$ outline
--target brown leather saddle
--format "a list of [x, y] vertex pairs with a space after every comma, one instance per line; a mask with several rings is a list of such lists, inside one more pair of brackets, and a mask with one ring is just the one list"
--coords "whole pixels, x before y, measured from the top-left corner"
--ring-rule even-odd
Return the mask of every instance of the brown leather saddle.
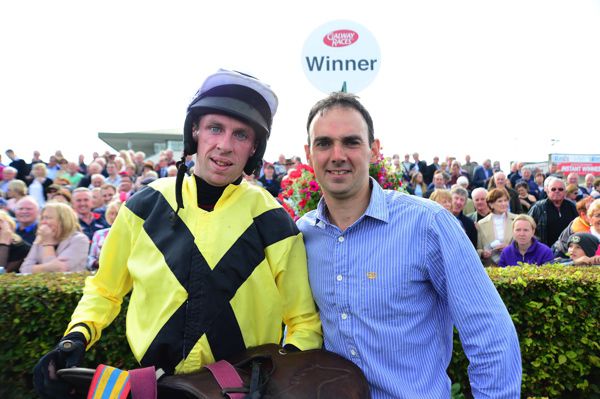
[[[184, 375], [174, 375], [162, 376], [157, 383], [158, 398], [181, 399], [215, 399], [228, 398], [227, 393], [243, 393], [248, 399], [270, 399], [279, 398], [286, 399], [333, 398], [366, 399], [370, 398], [368, 383], [361, 370], [352, 362], [336, 354], [323, 350], [313, 350], [298, 352], [288, 352], [273, 343], [249, 349], [226, 360], [233, 365], [244, 383], [244, 388], [223, 389], [208, 370], [204, 368], [197, 373]], [[82, 397], [86, 395], [94, 374], [94, 369], [72, 368], [58, 371], [59, 377], [69, 382]]]

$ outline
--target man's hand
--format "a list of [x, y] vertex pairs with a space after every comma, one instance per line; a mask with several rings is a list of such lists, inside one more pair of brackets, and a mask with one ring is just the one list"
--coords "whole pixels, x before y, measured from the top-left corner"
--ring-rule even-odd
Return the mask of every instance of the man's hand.
[[83, 360], [85, 352], [85, 339], [82, 333], [74, 332], [64, 337], [54, 349], [42, 357], [33, 370], [33, 381], [36, 391], [42, 399], [68, 398], [72, 396], [72, 388], [65, 382], [59, 380], [56, 372], [60, 369], [80, 366]]

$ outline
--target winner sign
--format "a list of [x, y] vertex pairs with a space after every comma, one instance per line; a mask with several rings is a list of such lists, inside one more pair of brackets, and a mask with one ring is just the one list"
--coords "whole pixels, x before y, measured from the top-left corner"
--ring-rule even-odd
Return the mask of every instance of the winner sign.
[[379, 70], [381, 57], [378, 44], [372, 34], [362, 26], [354, 22], [348, 21], [333, 21], [318, 28], [309, 36], [305, 43], [302, 54], [302, 63], [304, 72], [311, 83], [318, 89], [328, 94], [334, 91], [340, 91], [344, 87], [349, 92], [356, 93], [365, 88], [372, 82]]

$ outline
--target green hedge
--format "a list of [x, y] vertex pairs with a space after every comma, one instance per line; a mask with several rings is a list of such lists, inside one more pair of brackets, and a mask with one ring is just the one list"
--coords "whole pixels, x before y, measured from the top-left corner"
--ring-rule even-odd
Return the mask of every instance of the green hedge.
[[[506, 304], [518, 331], [523, 361], [523, 397], [578, 398], [600, 398], [600, 267], [581, 268], [558, 266], [526, 267], [488, 268], [488, 273]], [[52, 274], [17, 276], [11, 274], [0, 276], [0, 361], [3, 368], [0, 377], [0, 397], [31, 397], [30, 372], [39, 357], [52, 348], [61, 336], [80, 296], [85, 274]], [[124, 334], [124, 311], [104, 332], [102, 340], [86, 354], [86, 367], [94, 367], [99, 363], [106, 363], [125, 368], [135, 367], [135, 361], [131, 355]], [[468, 363], [455, 336], [455, 349], [449, 373], [453, 381], [460, 384], [465, 395], [469, 397], [466, 369]]]

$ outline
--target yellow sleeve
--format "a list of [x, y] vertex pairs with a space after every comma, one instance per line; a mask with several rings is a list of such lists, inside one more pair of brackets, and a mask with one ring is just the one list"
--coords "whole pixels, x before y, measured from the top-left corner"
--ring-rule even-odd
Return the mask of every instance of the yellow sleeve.
[[276, 283], [283, 302], [283, 320], [287, 327], [286, 344], [291, 344], [302, 350], [321, 348], [323, 342], [321, 322], [316, 307], [309, 284], [306, 255], [302, 234], [298, 233], [297, 235], [289, 237], [267, 248], [266, 254], [270, 264], [277, 266]]
[[87, 277], [82, 297], [73, 313], [65, 334], [75, 331], [82, 332], [88, 341], [88, 348], [100, 338], [102, 330], [110, 324], [120, 312], [123, 297], [131, 290], [132, 282], [127, 265], [128, 260], [133, 243], [142, 223], [126, 206], [122, 206], [117, 217], [108, 234], [100, 255], [99, 269], [95, 276]]

